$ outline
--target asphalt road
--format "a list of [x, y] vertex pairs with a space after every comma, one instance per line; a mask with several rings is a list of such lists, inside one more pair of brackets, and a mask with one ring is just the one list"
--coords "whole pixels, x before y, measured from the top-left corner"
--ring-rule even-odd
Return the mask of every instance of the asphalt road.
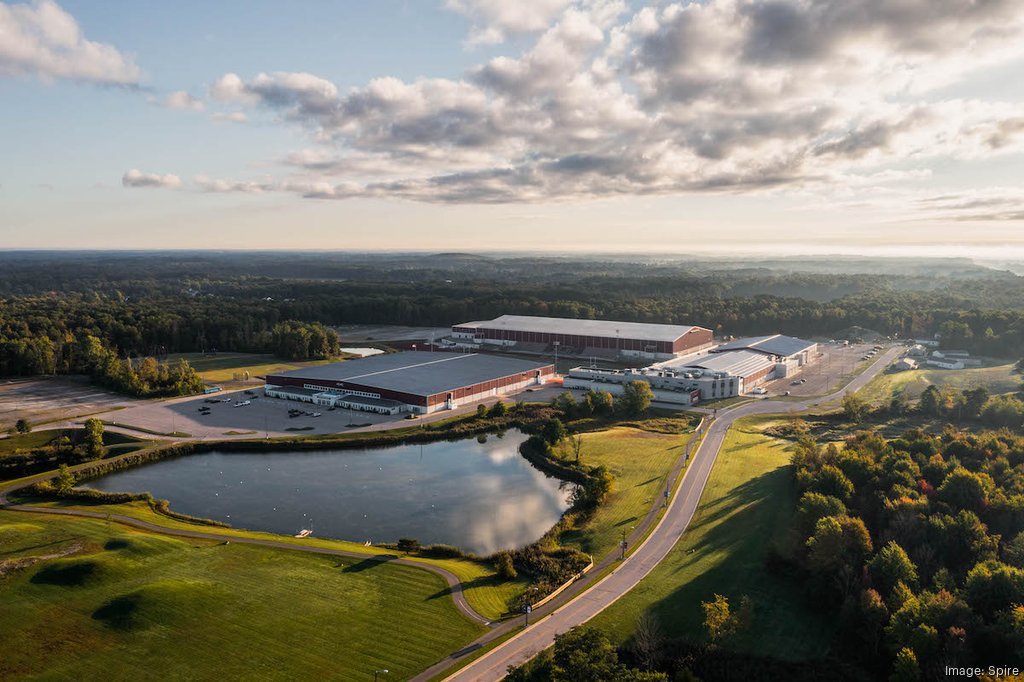
[[894, 347], [881, 354], [872, 365], [843, 388], [827, 396], [800, 401], [761, 400], [753, 403], [745, 403], [719, 413], [693, 457], [677, 493], [671, 501], [667, 512], [648, 538], [609, 575], [582, 594], [504, 643], [446, 678], [446, 682], [477, 682], [503, 679], [510, 665], [520, 665], [553, 644], [555, 636], [588, 621], [629, 591], [665, 558], [689, 525], [728, 429], [737, 419], [751, 415], [803, 411], [814, 405], [841, 399], [846, 392], [859, 390], [898, 356], [902, 348]]

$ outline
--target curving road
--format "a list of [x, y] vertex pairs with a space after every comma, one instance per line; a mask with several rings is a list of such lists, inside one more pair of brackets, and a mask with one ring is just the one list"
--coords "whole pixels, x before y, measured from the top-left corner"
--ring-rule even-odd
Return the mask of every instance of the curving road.
[[893, 347], [881, 354], [872, 365], [843, 388], [827, 396], [800, 401], [762, 400], [752, 403], [745, 403], [719, 413], [697, 450], [665, 515], [646, 540], [611, 573], [585, 592], [511, 639], [446, 678], [444, 682], [477, 682], [503, 679], [509, 665], [520, 665], [553, 644], [555, 635], [588, 621], [613, 603], [646, 576], [667, 556], [690, 523], [727, 431], [737, 419], [752, 415], [806, 410], [812, 406], [840, 399], [846, 392], [859, 390], [899, 355], [901, 347]]

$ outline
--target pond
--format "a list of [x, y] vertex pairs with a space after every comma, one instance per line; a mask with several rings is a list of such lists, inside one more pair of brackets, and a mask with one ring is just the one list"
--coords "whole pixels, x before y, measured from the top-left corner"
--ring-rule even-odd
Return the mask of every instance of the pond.
[[226, 522], [235, 527], [290, 535], [311, 527], [316, 535], [360, 542], [393, 542], [402, 537], [414, 537], [423, 544], [445, 543], [482, 555], [531, 543], [554, 525], [568, 505], [569, 487], [537, 470], [517, 452], [526, 435], [513, 429], [501, 437], [491, 433], [482, 444], [477, 438], [381, 448], [326, 451], [286, 451], [259, 453], [210, 452], [151, 463], [91, 480], [83, 486], [105, 491], [151, 492], [156, 498], [168, 499], [173, 511]]

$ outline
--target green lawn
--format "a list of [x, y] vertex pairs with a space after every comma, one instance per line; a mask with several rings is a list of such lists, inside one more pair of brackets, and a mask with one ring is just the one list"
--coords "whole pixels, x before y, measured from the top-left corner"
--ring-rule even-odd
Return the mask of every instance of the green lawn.
[[228, 545], [148, 534], [90, 519], [55, 518], [16, 512], [0, 512], [0, 560], [53, 553], [73, 546], [81, 549], [73, 556], [41, 562], [0, 579], [0, 679], [22, 678], [99, 680], [174, 679], [310, 679], [367, 680], [379, 667], [391, 670], [389, 679], [402, 680], [474, 639], [483, 629], [460, 615], [446, 594], [443, 579], [426, 571], [375, 562], [316, 556], [233, 543]]
[[928, 386], [933, 384], [942, 387], [948, 387], [959, 391], [981, 387], [986, 388], [992, 395], [1016, 391], [1024, 379], [1021, 375], [1014, 373], [1012, 363], [999, 366], [958, 370], [926, 369], [911, 370], [892, 374], [880, 374], [859, 392], [863, 397], [874, 402], [884, 402], [889, 400], [894, 389], [901, 388], [906, 390], [908, 398], [916, 400]]
[[252, 379], [271, 373], [287, 371], [304, 367], [326, 364], [338, 360], [306, 361], [286, 361], [269, 354], [221, 353], [214, 355], [204, 355], [200, 353], [186, 353], [170, 355], [167, 362], [173, 363], [182, 358], [186, 359], [196, 370], [202, 379], [209, 383], [221, 383], [233, 381], [235, 375], [248, 371]]
[[800, 586], [766, 571], [765, 562], [774, 541], [779, 540], [789, 524], [794, 508], [787, 442], [762, 436], [763, 418], [738, 421], [730, 433], [717, 461], [690, 527], [667, 558], [641, 583], [591, 622], [609, 633], [617, 643], [628, 639], [640, 615], [646, 611], [653, 613], [666, 636], [704, 637], [701, 601], [710, 601], [715, 593], [726, 595], [736, 604], [744, 594], [753, 600], [752, 628], [735, 643], [743, 651], [796, 660], [822, 656], [832, 636], [833, 626], [804, 603]]
[[[243, 538], [265, 539], [300, 545], [344, 550], [369, 555], [378, 555], [382, 550], [377, 547], [366, 547], [359, 543], [312, 537], [303, 539], [254, 531], [199, 525], [175, 519], [156, 513], [147, 503], [140, 501], [118, 504], [94, 504], [61, 500], [53, 501], [28, 500], [33, 506], [81, 509], [126, 516], [169, 528], [207, 531], [220, 535]], [[504, 582], [499, 581], [492, 566], [487, 563], [465, 559], [439, 559], [410, 556], [412, 560], [445, 568], [458, 577], [463, 586], [467, 601], [481, 616], [497, 621], [507, 610], [507, 604], [525, 589], [525, 584], [520, 581]]]
[[582, 461], [589, 465], [605, 464], [615, 477], [612, 494], [582, 529], [565, 532], [560, 538], [560, 544], [576, 547], [598, 560], [608, 553], [615, 550], [621, 540], [623, 529], [628, 536], [631, 528], [641, 522], [653, 504], [661, 499], [666, 486], [666, 478], [676, 460], [682, 453], [691, 433], [674, 434], [658, 433], [625, 427], [583, 434]]

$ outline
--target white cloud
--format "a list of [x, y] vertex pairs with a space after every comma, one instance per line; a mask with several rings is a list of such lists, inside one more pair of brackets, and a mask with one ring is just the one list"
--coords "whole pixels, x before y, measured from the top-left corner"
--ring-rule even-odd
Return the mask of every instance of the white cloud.
[[181, 180], [177, 175], [169, 174], [163, 174], [145, 173], [137, 169], [131, 169], [122, 175], [122, 183], [123, 187], [140, 188], [150, 187], [176, 189], [184, 186]]
[[162, 102], [165, 107], [175, 110], [181, 110], [202, 111], [206, 108], [203, 101], [194, 97], [187, 92], [182, 90], [173, 92], [164, 98]]
[[[396, 197], [435, 202], [529, 202], [612, 196], [703, 192], [860, 191], [926, 177], [935, 159], [971, 159], [1024, 152], [1024, 108], [1019, 103], [957, 98], [936, 94], [936, 87], [957, 82], [977, 69], [1024, 55], [1024, 17], [1017, 0], [891, 3], [886, 0], [715, 0], [644, 7], [629, 16], [620, 0], [535, 3], [536, 14], [521, 14], [517, 3], [458, 0], [448, 4], [490, 30], [537, 34], [518, 55], [497, 57], [468, 70], [463, 79], [423, 78], [410, 83], [386, 76], [344, 93], [328, 80], [309, 73], [275, 72], [248, 79], [229, 72], [210, 87], [210, 97], [242, 107], [274, 112], [279, 122], [304, 126], [314, 146], [286, 157], [287, 178], [257, 184], [261, 191], [284, 191], [317, 198]], [[247, 182], [223, 180], [215, 191], [239, 191]]]
[[566, 7], [571, 4], [572, 0], [446, 0], [445, 4], [447, 8], [470, 18], [474, 24], [467, 42], [468, 46], [501, 43], [511, 34], [538, 32], [547, 28], [552, 20]]
[[220, 123], [224, 122], [231, 123], [246, 123], [248, 119], [247, 113], [235, 111], [237, 112], [214, 112], [210, 118], [215, 122]]
[[0, 4], [0, 75], [31, 75], [47, 80], [62, 79], [84, 81], [105, 84], [136, 85], [141, 77], [141, 72], [130, 56], [123, 55], [115, 46], [88, 40], [84, 37], [75, 19], [52, 0], [36, 0], [30, 4]]

